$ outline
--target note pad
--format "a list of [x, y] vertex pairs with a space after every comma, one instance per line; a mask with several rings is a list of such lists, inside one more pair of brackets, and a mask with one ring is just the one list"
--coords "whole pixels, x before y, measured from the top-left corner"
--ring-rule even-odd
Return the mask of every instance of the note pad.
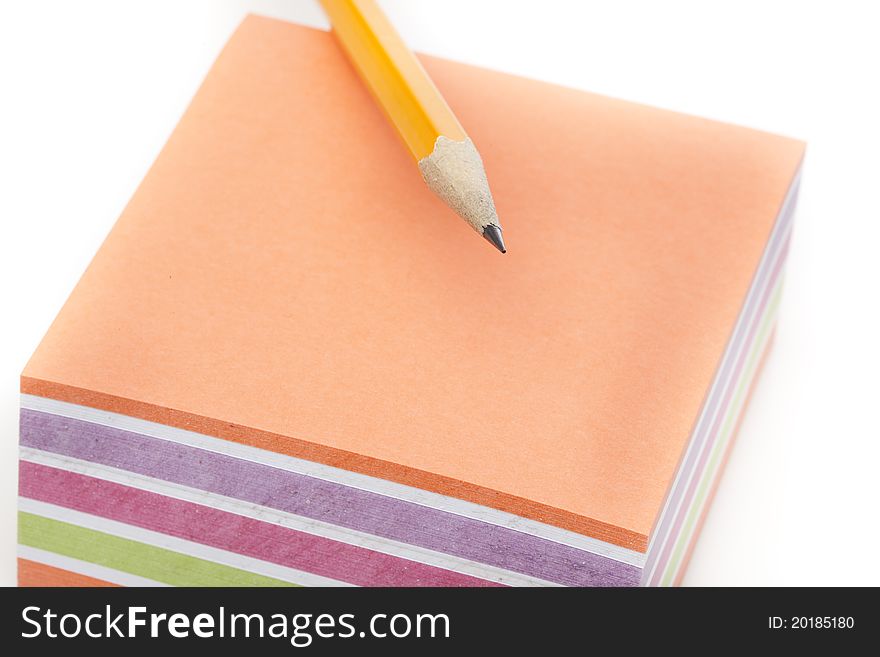
[[428, 191], [389, 125], [328, 32], [250, 16], [231, 38], [161, 153], [21, 375], [20, 584], [323, 585], [658, 585], [678, 583], [773, 331], [804, 145], [790, 139], [428, 57], [422, 62], [481, 150], [511, 251], [501, 257]]

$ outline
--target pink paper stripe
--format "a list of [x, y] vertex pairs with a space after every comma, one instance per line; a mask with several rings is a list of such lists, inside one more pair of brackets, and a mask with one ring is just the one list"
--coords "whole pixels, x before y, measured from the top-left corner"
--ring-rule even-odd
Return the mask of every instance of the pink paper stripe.
[[20, 493], [25, 497], [57, 505], [307, 572], [362, 586], [501, 586], [497, 583], [298, 531], [228, 512], [95, 478], [25, 461], [20, 461]]

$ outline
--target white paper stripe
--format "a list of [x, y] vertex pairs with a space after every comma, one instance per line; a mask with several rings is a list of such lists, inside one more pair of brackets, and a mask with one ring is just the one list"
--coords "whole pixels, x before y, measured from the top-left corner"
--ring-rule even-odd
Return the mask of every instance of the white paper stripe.
[[22, 460], [104, 480], [176, 499], [214, 508], [235, 514], [397, 557], [511, 586], [560, 586], [549, 581], [412, 545], [282, 511], [253, 504], [232, 498], [96, 463], [22, 446], [19, 453]]
[[132, 587], [166, 587], [166, 584], [121, 571], [29, 546], [19, 545], [17, 551], [20, 558], [69, 571], [121, 586]]

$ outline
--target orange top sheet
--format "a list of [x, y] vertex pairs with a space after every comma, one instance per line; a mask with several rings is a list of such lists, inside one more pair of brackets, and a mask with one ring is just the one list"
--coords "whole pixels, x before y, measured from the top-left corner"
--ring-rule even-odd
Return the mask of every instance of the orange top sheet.
[[784, 138], [427, 57], [424, 63], [482, 153], [511, 250], [503, 257], [492, 249], [426, 189], [408, 154], [329, 34], [252, 16], [236, 31], [162, 152], [22, 374], [22, 391], [104, 408], [215, 435], [457, 496], [642, 550], [714, 373], [782, 201], [802, 157], [803, 144]]

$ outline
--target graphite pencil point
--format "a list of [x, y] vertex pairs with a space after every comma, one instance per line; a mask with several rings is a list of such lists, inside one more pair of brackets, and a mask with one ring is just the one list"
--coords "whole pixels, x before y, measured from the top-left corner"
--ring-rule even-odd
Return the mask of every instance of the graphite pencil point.
[[505, 246], [502, 234], [502, 229], [494, 224], [489, 224], [483, 228], [483, 237], [497, 248], [502, 253], [506, 253], [506, 246]]

